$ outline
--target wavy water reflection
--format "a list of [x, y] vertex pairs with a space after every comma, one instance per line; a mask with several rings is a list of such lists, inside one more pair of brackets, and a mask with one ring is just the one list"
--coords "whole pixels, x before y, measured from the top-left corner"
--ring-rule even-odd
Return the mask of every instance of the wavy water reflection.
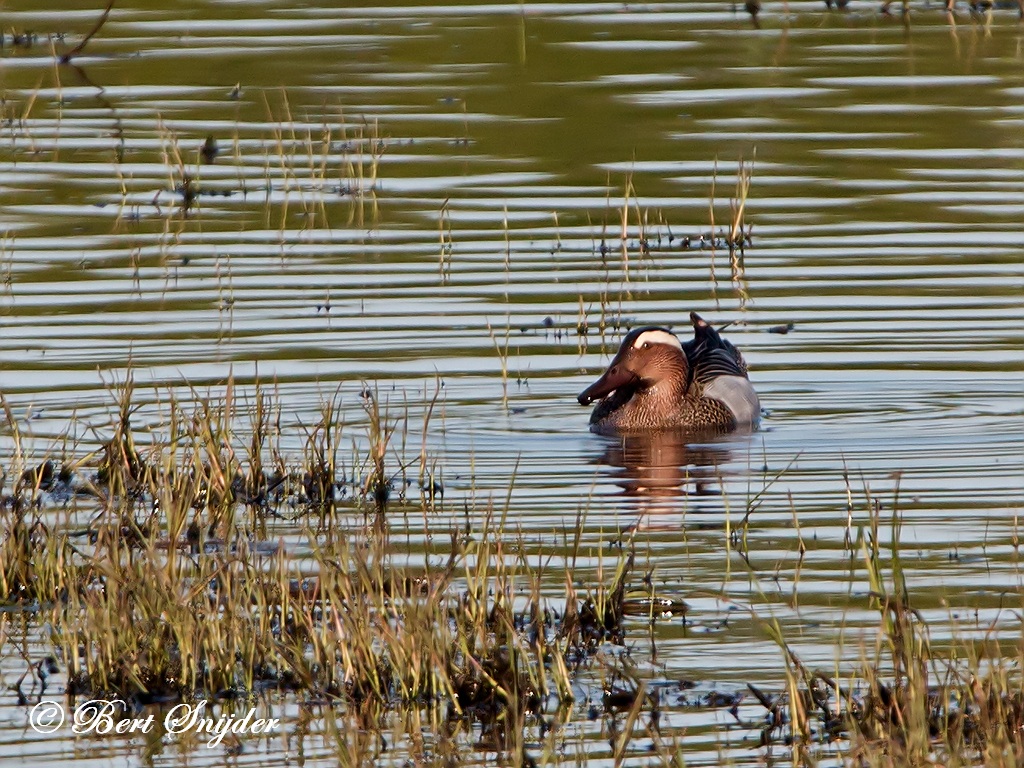
[[698, 499], [721, 496], [721, 471], [735, 460], [733, 454], [727, 445], [695, 444], [693, 435], [674, 431], [667, 431], [644, 435], [626, 435], [619, 438], [608, 438], [606, 449], [595, 462], [613, 468], [607, 477], [622, 488], [623, 494], [635, 500], [640, 524], [651, 523], [643, 518], [649, 515], [652, 520], [663, 514], [668, 515], [680, 511], [680, 501], [687, 501], [681, 510], [694, 509]]

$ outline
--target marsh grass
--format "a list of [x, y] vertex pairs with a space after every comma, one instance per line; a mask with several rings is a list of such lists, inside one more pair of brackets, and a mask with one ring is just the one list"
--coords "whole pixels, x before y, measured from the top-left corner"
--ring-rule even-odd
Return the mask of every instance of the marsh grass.
[[868, 606], [878, 613], [878, 630], [862, 639], [856, 659], [840, 651], [845, 658], [834, 670], [813, 669], [804, 664], [773, 617], [760, 618], [763, 631], [781, 649], [785, 684], [783, 692], [768, 694], [751, 684], [748, 689], [768, 712], [761, 730], [761, 743], [771, 754], [780, 747], [796, 765], [816, 765], [821, 745], [837, 744], [846, 763], [863, 766], [1018, 766], [1024, 751], [1024, 679], [1019, 672], [1024, 661], [1024, 643], [1008, 654], [1005, 641], [997, 640], [994, 626], [980, 642], [954, 633], [939, 651], [932, 642], [929, 625], [908, 589], [900, 539], [899, 476], [889, 505], [885, 505], [866, 488], [862, 521], [847, 546], [859, 553], [868, 589]]
[[[280, 408], [262, 387], [240, 402], [231, 380], [216, 398], [193, 390], [188, 408], [171, 396], [156, 427], [139, 425], [138, 393], [131, 375], [111, 389], [115, 407], [110, 431], [91, 457], [91, 470], [57, 454], [21, 473], [3, 497], [2, 596], [5, 604], [32, 610], [48, 627], [56, 658], [66, 672], [68, 696], [116, 696], [140, 706], [190, 699], [243, 700], [272, 688], [367, 711], [407, 713], [440, 707], [451, 717], [486, 723], [497, 750], [522, 755], [524, 722], [543, 706], [566, 707], [574, 701], [576, 675], [599, 657], [605, 644], [622, 642], [627, 588], [634, 556], [623, 546], [607, 571], [611, 582], [588, 585], [580, 597], [568, 562], [564, 567], [565, 594], [552, 593], [545, 581], [549, 557], [528, 558], [531, 546], [506, 518], [508, 509], [486, 501], [466, 524], [428, 533], [428, 513], [442, 505], [425, 443], [410, 461], [396, 453], [396, 444], [406, 446], [407, 414], [395, 411], [374, 389], [363, 387], [363, 449], [347, 477], [340, 450], [348, 427], [340, 416], [340, 391], [323, 401], [318, 422], [305, 428], [304, 456], [291, 466], [280, 456]], [[391, 491], [410, 466], [431, 484], [420, 495], [428, 550], [417, 555], [392, 537], [389, 519], [414, 501]], [[44, 501], [63, 487], [72, 502], [93, 510], [84, 528], [56, 529]], [[272, 528], [286, 514], [293, 515], [289, 536], [275, 540]], [[20, 461], [26, 462], [13, 413], [4, 405]], [[424, 436], [438, 398], [437, 391], [424, 406]]]
[[[65, 672], [68, 696], [114, 695], [141, 706], [184, 700], [246, 701], [273, 691], [337, 705], [366, 732], [392, 724], [416, 746], [415, 728], [429, 727], [451, 751], [477, 727], [476, 741], [518, 765], [538, 756], [557, 763], [567, 717], [581, 692], [598, 705], [610, 763], [622, 764], [642, 751], [658, 764], [677, 765], [683, 748], [656, 726], [662, 705], [658, 688], [633, 654], [645, 633], [654, 658], [657, 615], [687, 615], [681, 599], [659, 595], [650, 574], [637, 576], [637, 529], [615, 537], [614, 548], [580, 544], [586, 513], [581, 509], [573, 537], [557, 548], [528, 540], [509, 518], [509, 503], [476, 499], [463, 516], [447, 513], [427, 444], [427, 430], [441, 395], [424, 392], [422, 428], [410, 427], [410, 407], [391, 404], [374, 387], [362, 386], [362, 419], [347, 424], [339, 389], [323, 400], [317, 422], [301, 427], [301, 455], [290, 460], [282, 454], [281, 407], [263, 385], [241, 398], [230, 380], [215, 397], [192, 389], [188, 407], [172, 396], [161, 402], [157, 424], [141, 424], [139, 393], [131, 376], [111, 388], [114, 418], [96, 451], [61, 442], [33, 461], [9, 404], [2, 401], [14, 460], [4, 476], [0, 581], [3, 603], [46, 626], [53, 659], [25, 654], [26, 673], [13, 685], [22, 703], [33, 703], [57, 667]], [[811, 669], [793, 649], [779, 622], [754, 605], [754, 618], [782, 653], [777, 690], [748, 687], [765, 715], [741, 724], [757, 732], [768, 759], [781, 749], [793, 764], [814, 765], [828, 748], [857, 765], [1016, 765], [1023, 750], [1022, 646], [1011, 652], [993, 630], [979, 640], [951, 640], [939, 650], [908, 586], [900, 541], [899, 478], [889, 502], [865, 490], [862, 505], [849, 495], [847, 547], [859, 563], [878, 629], [832, 670]], [[750, 494], [742, 522], [727, 529], [731, 550], [747, 558], [757, 514], [785, 469]], [[380, 742], [339, 738], [340, 761], [358, 765]], [[397, 515], [408, 532], [411, 510], [422, 512], [423, 543], [410, 546], [391, 532]], [[581, 553], [598, 564], [592, 578], [582, 584], [574, 574]], [[710, 694], [700, 706], [726, 706], [739, 699]], [[561, 733], [527, 739], [528, 722]], [[62, 523], [50, 510], [59, 498], [70, 508]], [[347, 460], [343, 448], [354, 431], [362, 433]], [[405, 491], [417, 476], [420, 494]], [[796, 520], [801, 560], [806, 548]], [[42, 689], [23, 690], [30, 676]], [[0, 641], [10, 633], [4, 613]]]
[[746, 222], [746, 215], [753, 173], [753, 160], [747, 161], [741, 156], [738, 160], [734, 194], [729, 199], [729, 216], [727, 225], [720, 232], [716, 224], [716, 196], [718, 184], [718, 162], [717, 157], [713, 164], [708, 206], [709, 232], [700, 237], [701, 244], [707, 244], [710, 250], [709, 267], [709, 277], [713, 300], [718, 304], [717, 249], [722, 246], [728, 250], [731, 282], [741, 310], [745, 308], [750, 299], [746, 283], [744, 258], [746, 249], [752, 242], [753, 225]]
[[[1017, 644], [1016, 652], [1008, 656], [993, 632], [978, 643], [954, 637], [952, 647], [939, 652], [934, 646], [927, 621], [914, 604], [914, 598], [907, 585], [900, 544], [902, 518], [899, 506], [899, 479], [897, 475], [889, 521], [883, 519], [883, 504], [868, 494], [869, 520], [860, 537], [872, 606], [879, 612], [880, 628], [874, 648], [867, 647], [862, 664], [867, 693], [860, 701], [845, 696], [853, 733], [853, 753], [870, 765], [925, 765], [937, 758], [947, 765], [965, 765], [980, 762], [988, 766], [1019, 765], [1024, 751], [1024, 681], [1020, 674], [1024, 645]], [[882, 544], [881, 529], [888, 524], [888, 547]]]
[[487, 325], [488, 333], [495, 348], [495, 352], [498, 358], [500, 367], [502, 386], [502, 404], [503, 408], [508, 409], [508, 391], [509, 371], [508, 364], [510, 337], [510, 328], [507, 323], [503, 334], [503, 338], [499, 338], [498, 334], [488, 320]]
[[[211, 204], [221, 197], [263, 202], [257, 214], [264, 227], [277, 230], [283, 242], [294, 234], [314, 233], [340, 226], [374, 227], [379, 220], [380, 165], [389, 144], [375, 119], [347, 117], [343, 111], [326, 106], [311, 115], [294, 115], [286, 91], [279, 94], [261, 92], [267, 120], [254, 136], [241, 134], [240, 129], [220, 135], [158, 116], [154, 133], [158, 143], [158, 164], [152, 172], [129, 172], [121, 162], [124, 149], [123, 138], [114, 149], [113, 176], [119, 194], [118, 225], [128, 222], [133, 226], [150, 216], [164, 219], [166, 231], [171, 219], [183, 222], [194, 217], [203, 202]], [[37, 97], [33, 93], [22, 100], [22, 115], [17, 121], [9, 120], [31, 145], [29, 114]], [[121, 125], [116, 107], [111, 106], [116, 125]]]

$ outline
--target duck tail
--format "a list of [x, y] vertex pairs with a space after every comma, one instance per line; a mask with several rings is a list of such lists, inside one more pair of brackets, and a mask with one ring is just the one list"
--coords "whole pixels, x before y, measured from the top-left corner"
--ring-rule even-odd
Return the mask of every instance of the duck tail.
[[747, 375], [747, 365], [738, 349], [729, 341], [721, 337], [718, 331], [695, 312], [690, 312], [690, 318], [694, 328], [694, 339], [691, 346], [687, 350], [688, 361], [698, 381], [708, 381], [716, 375]]
[[717, 347], [721, 341], [719, 334], [711, 325], [695, 312], [691, 311], [690, 317], [695, 333], [695, 339], [698, 343], [703, 342], [710, 342], [711, 349]]

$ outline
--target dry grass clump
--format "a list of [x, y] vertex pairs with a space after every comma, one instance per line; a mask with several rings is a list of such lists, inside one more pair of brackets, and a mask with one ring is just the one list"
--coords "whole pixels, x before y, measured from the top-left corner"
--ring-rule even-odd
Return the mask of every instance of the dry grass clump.
[[980, 643], [954, 638], [952, 647], [940, 653], [934, 649], [926, 619], [915, 608], [906, 583], [900, 548], [901, 517], [897, 494], [892, 513], [888, 557], [890, 574], [887, 581], [882, 565], [884, 552], [878, 543], [881, 512], [874, 506], [870, 531], [865, 537], [864, 558], [874, 604], [880, 613], [880, 628], [875, 653], [865, 658], [861, 672], [867, 692], [856, 700], [845, 694], [852, 735], [852, 755], [867, 765], [956, 765], [1017, 766], [1024, 757], [1024, 678], [1019, 674], [1024, 657], [1024, 643], [1017, 641], [1015, 655], [1009, 657], [993, 635]]
[[[0, 604], [18, 604], [34, 606], [41, 602], [50, 602], [61, 599], [80, 578], [80, 564], [75, 559], [67, 535], [53, 531], [45, 521], [37, 508], [24, 500], [20, 493], [0, 499], [0, 521], [4, 535], [0, 542]], [[39, 470], [54, 466], [47, 461]]]
[[[67, 674], [67, 694], [123, 698], [136, 706], [191, 698], [239, 700], [269, 689], [297, 692], [307, 701], [341, 703], [369, 729], [389, 718], [431, 718], [436, 733], [455, 733], [467, 723], [481, 725], [480, 741], [526, 762], [524, 724], [545, 712], [566, 710], [582, 686], [605, 725], [612, 762], [623, 762], [636, 732], [648, 734], [662, 763], [671, 764], [682, 753], [658, 734], [659, 696], [626, 653], [605, 653], [609, 645], [626, 643], [626, 616], [685, 611], [685, 604], [661, 601], [649, 579], [641, 591], [628, 591], [635, 561], [630, 540], [621, 548], [609, 579], [599, 574], [586, 595], [578, 594], [573, 572], [579, 541], [561, 553], [563, 588], [552, 591], [552, 552], [540, 553], [507, 523], [505, 512], [488, 504], [445, 531], [431, 530], [430, 514], [444, 503], [425, 451], [406, 461], [406, 422], [368, 389], [361, 393], [366, 424], [347, 465], [341, 449], [345, 431], [337, 394], [323, 403], [319, 421], [303, 429], [301, 462], [291, 465], [282, 457], [280, 410], [263, 390], [240, 406], [230, 383], [219, 401], [197, 396], [188, 410], [174, 400], [143, 448], [131, 379], [117, 390], [117, 412], [110, 432], [92, 454], [76, 461], [57, 455], [8, 476], [14, 484], [0, 492], [0, 600], [46, 626], [55, 659], [25, 660], [44, 685], [56, 662]], [[895, 502], [887, 542], [879, 505], [869, 498], [869, 520], [848, 543], [860, 552], [879, 624], [875, 642], [844, 670], [812, 671], [793, 652], [775, 621], [762, 626], [783, 651], [782, 690], [748, 688], [767, 714], [744, 725], [760, 733], [769, 760], [780, 747], [795, 764], [813, 765], [826, 747], [858, 766], [1017, 765], [1024, 754], [1024, 643], [1008, 655], [995, 636], [980, 642], [954, 641], [939, 653], [907, 587], [900, 555], [900, 516]], [[396, 542], [388, 521], [414, 508], [423, 515], [423, 543]], [[695, 706], [737, 706], [740, 697], [711, 693]], [[16, 424], [7, 408], [17, 462], [25, 462]], [[287, 517], [284, 537], [275, 539], [274, 525]], [[64, 521], [55, 513], [49, 499], [64, 503]]]
[[866, 669], [867, 695], [849, 712], [854, 728], [852, 754], [865, 764], [881, 766], [932, 765], [937, 761], [945, 765], [1018, 766], [1024, 756], [1024, 691], [1019, 671], [1023, 656], [1019, 648], [1016, 660], [1003, 660], [996, 642], [986, 657], [998, 660], [992, 669], [967, 647], [957, 648], [956, 655], [963, 653], [975, 656], [960, 664], [933, 656], [928, 649], [927, 628], [913, 610], [896, 602], [885, 607], [891, 629], [885, 640], [889, 645], [886, 661], [903, 665], [894, 675], [883, 677], [877, 666]]
[[574, 592], [567, 597], [566, 622], [540, 596], [539, 574], [518, 554], [522, 546], [489, 521], [478, 531], [453, 531], [449, 559], [443, 567], [397, 565], [385, 526], [373, 523], [352, 533], [336, 533], [326, 538], [305, 532], [314, 557], [296, 563], [283, 548], [260, 547], [242, 538], [202, 550], [187, 536], [171, 542], [162, 526], [137, 527], [129, 537], [114, 525], [100, 529], [87, 578], [52, 608], [51, 619], [62, 657], [68, 666], [71, 692], [111, 693], [145, 702], [197, 695], [237, 696], [269, 685], [384, 706], [448, 702], [459, 712], [532, 708], [549, 697], [572, 700], [570, 663], [581, 663], [615, 627], [610, 625], [622, 612], [596, 608], [607, 596], [578, 605]]
[[750, 685], [750, 690], [768, 711], [760, 742], [770, 750], [780, 745], [803, 765], [816, 765], [816, 751], [822, 744], [838, 742], [850, 764], [864, 766], [958, 766], [962, 765], [1017, 766], [1024, 754], [1024, 694], [1019, 669], [1024, 656], [1018, 648], [1018, 658], [1004, 661], [996, 646], [988, 656], [955, 663], [956, 657], [973, 653], [969, 647], [958, 645], [953, 652], [934, 657], [928, 647], [927, 628], [915, 610], [895, 600], [882, 606], [879, 655], [865, 660], [850, 673], [848, 682], [805, 667], [786, 645], [788, 687], [785, 693], [771, 696]]
[[[382, 710], [445, 704], [458, 716], [518, 721], [545, 702], [572, 702], [574, 676], [607, 641], [619, 641], [632, 557], [622, 554], [612, 586], [597, 584], [587, 598], [578, 597], [567, 566], [564, 595], [552, 601], [541, 590], [542, 564], [528, 561], [526, 545], [489, 506], [479, 526], [451, 529], [447, 546], [416, 556], [392, 540], [387, 517], [408, 500], [391, 489], [406, 487], [393, 469], [391, 445], [402, 425], [372, 393], [365, 392], [366, 450], [347, 471], [339, 461], [340, 428], [336, 398], [323, 405], [320, 422], [307, 429], [302, 466], [287, 467], [277, 448], [279, 425], [272, 402], [260, 392], [247, 409], [251, 424], [245, 441], [231, 432], [239, 417], [230, 385], [221, 402], [200, 398], [190, 412], [175, 402], [147, 448], [140, 447], [131, 379], [118, 390], [117, 415], [111, 433], [94, 454], [91, 475], [52, 459], [24, 476], [2, 505], [3, 524], [14, 533], [3, 542], [3, 599], [10, 603], [36, 603], [67, 674], [69, 695], [107, 695], [145, 704], [195, 697], [236, 698], [271, 687]], [[40, 522], [39, 499], [62, 483], [70, 500], [86, 499], [93, 515], [84, 528], [57, 533]], [[273, 541], [267, 526], [286, 513], [294, 516], [287, 540]], [[425, 490], [420, 501], [427, 511], [438, 498]]]
[[1024, 757], [1024, 642], [1018, 641], [1012, 654], [993, 636], [979, 643], [955, 637], [941, 653], [933, 647], [927, 622], [912, 604], [900, 555], [901, 513], [894, 503], [888, 545], [880, 545], [879, 531], [882, 526], [880, 505], [871, 503], [869, 527], [859, 533], [872, 604], [880, 614], [874, 647], [861, 650], [861, 660], [842, 677], [807, 668], [790, 648], [776, 622], [765, 624], [766, 631], [784, 652], [787, 691], [774, 696], [748, 686], [768, 712], [760, 742], [770, 750], [781, 743], [799, 765], [816, 765], [816, 748], [822, 744], [839, 741], [848, 764], [863, 766], [1017, 766]]
[[[0, 605], [17, 604], [35, 607], [40, 603], [60, 600], [80, 578], [80, 563], [76, 561], [66, 533], [54, 530], [40, 509], [40, 494], [54, 488], [69, 488], [73, 472], [65, 465], [49, 459], [30, 469], [24, 469], [22, 442], [17, 423], [7, 401], [0, 392], [0, 404], [6, 416], [14, 449], [15, 465], [3, 470], [0, 488], [0, 530], [4, 531], [0, 543]], [[10, 469], [15, 479], [11, 493], [4, 492]]]

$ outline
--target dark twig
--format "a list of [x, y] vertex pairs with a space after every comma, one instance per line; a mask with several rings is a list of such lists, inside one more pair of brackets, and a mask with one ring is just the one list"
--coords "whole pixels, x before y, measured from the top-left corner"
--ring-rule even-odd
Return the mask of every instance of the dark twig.
[[105, 23], [113, 7], [116, 0], [109, 0], [101, 16], [95, 25], [79, 44], [70, 51], [61, 56], [60, 61], [63, 64], [70, 63], [71, 59], [79, 54], [89, 42], [99, 31]]

